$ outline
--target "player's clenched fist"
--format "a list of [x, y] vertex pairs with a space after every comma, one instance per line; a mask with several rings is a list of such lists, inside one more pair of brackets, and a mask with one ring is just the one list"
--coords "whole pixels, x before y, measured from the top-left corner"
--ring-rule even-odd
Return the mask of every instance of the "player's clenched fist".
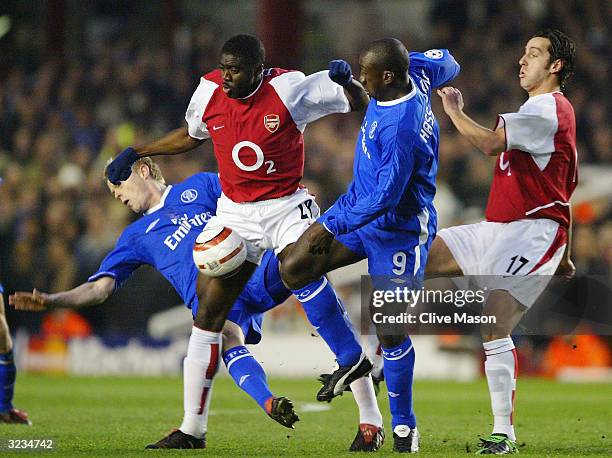
[[441, 97], [443, 104], [445, 112], [450, 115], [451, 113], [463, 110], [464, 105], [463, 98], [461, 92], [457, 89], [453, 87], [446, 87], [437, 90], [438, 95]]
[[35, 312], [47, 310], [47, 294], [34, 289], [32, 293], [26, 292], [16, 292], [9, 296], [9, 304], [18, 310], [29, 311], [33, 311]]
[[342, 86], [346, 86], [351, 82], [352, 78], [352, 70], [350, 66], [347, 61], [341, 60], [332, 60], [329, 64], [329, 76], [331, 80], [338, 84]]

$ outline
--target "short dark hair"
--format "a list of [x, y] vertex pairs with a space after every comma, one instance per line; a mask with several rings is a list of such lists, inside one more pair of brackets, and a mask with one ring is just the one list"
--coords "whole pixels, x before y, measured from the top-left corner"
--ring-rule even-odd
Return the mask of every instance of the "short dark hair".
[[364, 53], [373, 53], [376, 58], [377, 64], [384, 70], [392, 71], [400, 79], [402, 75], [406, 75], [409, 69], [409, 54], [405, 46], [400, 40], [393, 38], [383, 38], [374, 41], [369, 44], [364, 51]]
[[561, 59], [564, 65], [558, 75], [559, 83], [562, 91], [566, 89], [566, 84], [574, 73], [575, 65], [575, 44], [573, 40], [564, 33], [556, 29], [545, 29], [536, 33], [532, 38], [538, 37], [547, 38], [550, 42], [549, 51], [550, 57], [550, 64], [556, 60]]
[[263, 44], [260, 39], [252, 35], [245, 34], [241, 34], [233, 37], [226, 41], [222, 48], [221, 53], [224, 54], [229, 54], [240, 58], [247, 65], [255, 67], [264, 64], [265, 58], [265, 49]]

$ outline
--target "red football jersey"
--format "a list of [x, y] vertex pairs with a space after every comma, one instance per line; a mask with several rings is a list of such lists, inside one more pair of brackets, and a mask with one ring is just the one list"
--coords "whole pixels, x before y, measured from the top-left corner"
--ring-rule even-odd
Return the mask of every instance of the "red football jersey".
[[303, 175], [304, 159], [303, 132], [307, 124], [327, 114], [349, 112], [350, 106], [342, 87], [331, 81], [326, 70], [305, 77], [301, 72], [273, 68], [265, 70], [261, 85], [250, 95], [241, 99], [231, 99], [222, 91], [222, 76], [219, 69], [201, 77], [200, 83], [193, 95], [186, 113], [190, 136], [200, 139], [212, 138], [223, 193], [234, 202], [252, 202], [292, 195], [298, 188]]
[[531, 97], [521, 107], [518, 112], [499, 115], [497, 124], [504, 122], [506, 137], [506, 149], [497, 160], [486, 212], [486, 220], [496, 222], [508, 222], [526, 218], [545, 218], [553, 220], [565, 227], [569, 227], [569, 200], [577, 184], [578, 170], [576, 143], [576, 123], [572, 105], [560, 91]]

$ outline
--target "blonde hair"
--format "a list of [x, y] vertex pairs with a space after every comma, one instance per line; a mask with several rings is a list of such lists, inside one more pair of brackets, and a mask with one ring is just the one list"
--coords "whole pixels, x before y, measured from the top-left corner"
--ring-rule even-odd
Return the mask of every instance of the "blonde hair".
[[[160, 183], [165, 185], [166, 183], [158, 164], [153, 161], [150, 157], [142, 157], [137, 160], [132, 166], [132, 173], [141, 165], [146, 165], [149, 169], [151, 178], [152, 178]], [[112, 156], [107, 162], [104, 168], [104, 178], [108, 181], [108, 166], [113, 160]]]

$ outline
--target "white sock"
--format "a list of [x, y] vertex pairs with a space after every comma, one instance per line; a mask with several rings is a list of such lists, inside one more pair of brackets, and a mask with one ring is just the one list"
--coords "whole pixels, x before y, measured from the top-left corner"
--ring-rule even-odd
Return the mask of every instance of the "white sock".
[[207, 422], [212, 389], [212, 380], [218, 369], [221, 349], [221, 333], [217, 333], [206, 331], [193, 327], [188, 346], [187, 354], [184, 360], [184, 416], [183, 421], [179, 429], [184, 433], [199, 438], [203, 437], [207, 429]]
[[366, 377], [362, 377], [350, 384], [351, 389], [354, 397], [359, 409], [360, 419], [360, 423], [365, 423], [374, 425], [379, 427], [383, 425], [383, 419], [377, 403], [373, 385], [370, 375]]
[[366, 339], [367, 339], [367, 355], [373, 364], [373, 368], [371, 372], [371, 376], [378, 377], [382, 374], [383, 366], [383, 358], [381, 348], [378, 338], [375, 334], [373, 335], [368, 335]]
[[486, 356], [485, 369], [491, 400], [492, 411], [494, 418], [494, 422], [493, 433], [502, 433], [507, 435], [512, 441], [516, 441], [516, 438], [513, 425], [513, 407], [516, 384], [517, 368], [516, 351], [512, 339], [509, 337], [505, 338], [483, 343]]

